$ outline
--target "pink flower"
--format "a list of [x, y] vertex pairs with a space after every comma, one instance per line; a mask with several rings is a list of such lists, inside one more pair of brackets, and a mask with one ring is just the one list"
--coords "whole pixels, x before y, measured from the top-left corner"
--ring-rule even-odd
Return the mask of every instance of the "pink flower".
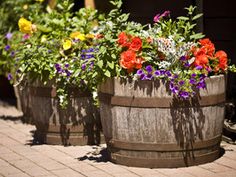
[[154, 20], [153, 18], [154, 22], [156, 22], [156, 23], [163, 17], [169, 16], [170, 15], [170, 11], [165, 11], [165, 12], [160, 15], [161, 14], [157, 14], [154, 18]]

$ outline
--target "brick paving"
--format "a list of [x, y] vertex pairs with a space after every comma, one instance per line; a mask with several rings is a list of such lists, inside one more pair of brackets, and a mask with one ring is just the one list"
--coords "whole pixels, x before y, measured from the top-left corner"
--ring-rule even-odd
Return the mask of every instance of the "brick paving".
[[224, 155], [220, 158], [213, 162], [197, 166], [182, 168], [162, 169], [164, 168], [155, 169], [128, 167], [114, 164], [104, 159], [99, 152], [106, 149], [104, 144], [97, 146], [68, 146], [68, 147], [53, 145], [36, 145], [32, 144], [32, 133], [35, 129], [34, 125], [23, 124], [19, 118], [23, 115], [12, 106], [0, 101], [0, 177], [85, 177], [111, 177], [109, 176], [118, 177], [141, 177], [139, 176], [148, 177], [198, 177], [236, 177], [236, 145], [229, 144], [225, 142], [221, 144], [225, 151]]

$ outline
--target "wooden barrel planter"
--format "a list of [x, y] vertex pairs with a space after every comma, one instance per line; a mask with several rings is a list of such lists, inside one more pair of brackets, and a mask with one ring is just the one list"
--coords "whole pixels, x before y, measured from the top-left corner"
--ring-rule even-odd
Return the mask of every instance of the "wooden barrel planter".
[[100, 144], [100, 137], [101, 127], [100, 118], [98, 110], [94, 105], [92, 95], [90, 92], [83, 92], [76, 88], [70, 88], [69, 91], [70, 98], [69, 103], [66, 109], [62, 109], [59, 104], [59, 101], [56, 97], [56, 88], [50, 84], [46, 85], [35, 83], [30, 86], [30, 92], [32, 113], [34, 121], [36, 128], [35, 138], [37, 142], [42, 143], [58, 145], [87, 145]]
[[29, 95], [29, 89], [28, 84], [25, 80], [25, 82], [18, 84], [17, 84], [13, 86], [15, 95], [16, 97], [17, 108], [20, 112], [21, 110], [23, 114], [22, 120], [24, 123], [28, 123], [33, 124], [31, 108], [31, 97]]
[[111, 160], [112, 162], [129, 166], [156, 168], [159, 167], [183, 167], [206, 163], [213, 161], [220, 156], [220, 146], [224, 116], [225, 88], [225, 77], [222, 75], [210, 77], [206, 80], [207, 88], [200, 91], [199, 95], [188, 101], [182, 101], [172, 96], [168, 90], [167, 83], [160, 81], [132, 81], [115, 78], [108, 80], [100, 86], [99, 96], [100, 104], [100, 111], [103, 130]]

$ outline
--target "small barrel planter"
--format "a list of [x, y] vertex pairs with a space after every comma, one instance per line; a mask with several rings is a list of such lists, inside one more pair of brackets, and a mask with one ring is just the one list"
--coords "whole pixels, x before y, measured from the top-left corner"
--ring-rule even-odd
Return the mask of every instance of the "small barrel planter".
[[76, 88], [70, 88], [69, 93], [70, 97], [68, 105], [66, 109], [62, 109], [59, 104], [59, 101], [56, 97], [56, 88], [51, 84], [46, 85], [40, 84], [36, 82], [29, 86], [30, 92], [32, 113], [34, 122], [36, 127], [35, 139], [40, 143], [52, 144], [57, 145], [87, 145], [100, 144], [100, 137], [101, 127], [100, 118], [98, 110], [94, 105], [92, 95], [90, 92], [84, 92]]
[[156, 168], [161, 167], [183, 167], [206, 163], [213, 161], [220, 156], [220, 146], [223, 124], [224, 115], [225, 89], [225, 77], [221, 75], [211, 77], [206, 80], [207, 88], [203, 90], [194, 98], [188, 101], [183, 101], [176, 98], [168, 91], [167, 83], [160, 81], [131, 81], [123, 79], [115, 78], [108, 80], [100, 86], [99, 90], [100, 110], [103, 131], [110, 156], [112, 162], [129, 166]]
[[15, 95], [16, 97], [17, 105], [17, 109], [23, 113], [22, 121], [25, 123], [29, 123], [33, 124], [31, 108], [31, 97], [29, 95], [29, 89], [28, 84], [25, 80], [25, 82], [18, 84], [17, 84], [13, 86]]

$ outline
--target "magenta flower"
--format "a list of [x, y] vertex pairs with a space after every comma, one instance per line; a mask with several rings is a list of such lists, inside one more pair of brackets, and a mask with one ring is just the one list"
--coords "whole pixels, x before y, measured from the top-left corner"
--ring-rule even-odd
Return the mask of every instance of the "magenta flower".
[[29, 34], [25, 34], [23, 37], [24, 40], [26, 40], [30, 38], [30, 35]]
[[157, 14], [154, 18], [154, 20], [153, 18], [154, 22], [156, 22], [156, 23], [162, 18], [170, 15], [170, 11], [165, 11], [165, 12], [161, 14]]

